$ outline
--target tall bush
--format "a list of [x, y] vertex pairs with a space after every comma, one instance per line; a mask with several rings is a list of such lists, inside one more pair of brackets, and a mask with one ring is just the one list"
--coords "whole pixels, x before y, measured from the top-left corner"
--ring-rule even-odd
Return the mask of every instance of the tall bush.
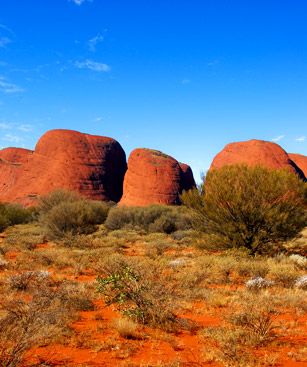
[[285, 170], [270, 170], [261, 166], [251, 167], [243, 165], [233, 165], [210, 171], [207, 175], [201, 187], [192, 191], [183, 193], [182, 200], [185, 205], [194, 210], [196, 227], [202, 230], [208, 234], [208, 240], [227, 247], [245, 247], [253, 254], [270, 250], [272, 245], [281, 243], [297, 236], [302, 229], [307, 225], [306, 204], [306, 184], [293, 174]]

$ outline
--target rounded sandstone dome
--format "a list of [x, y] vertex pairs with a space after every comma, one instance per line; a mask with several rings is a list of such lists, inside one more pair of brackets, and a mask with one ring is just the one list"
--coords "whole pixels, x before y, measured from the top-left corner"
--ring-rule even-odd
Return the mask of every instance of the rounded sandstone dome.
[[75, 131], [58, 129], [49, 131], [40, 138], [33, 153], [28, 160], [19, 167], [18, 171], [10, 169], [10, 177], [3, 177], [3, 192], [1, 192], [1, 181], [0, 185], [0, 200], [13, 201], [30, 204], [38, 197], [58, 189], [64, 189], [78, 192], [83, 196], [93, 199], [118, 202], [122, 195], [123, 180], [127, 168], [125, 152], [117, 141], [111, 138], [86, 134]]
[[[120, 205], [133, 206], [145, 206], [155, 204], [163, 204], [168, 205], [179, 204], [180, 200], [179, 196], [183, 189], [189, 189], [192, 171], [190, 172], [188, 166], [184, 168], [186, 172], [183, 172], [177, 160], [159, 151], [150, 149], [141, 148], [133, 150], [128, 160], [128, 169], [124, 181], [124, 185], [123, 196]], [[183, 178], [187, 179], [183, 185]]]
[[251, 166], [261, 165], [271, 169], [287, 169], [292, 172], [298, 174], [302, 177], [304, 177], [302, 172], [291, 160], [285, 150], [275, 143], [261, 140], [250, 140], [248, 141], [231, 143], [225, 146], [225, 147], [221, 152], [216, 155], [212, 162], [210, 169], [217, 169], [227, 165], [244, 164]]
[[22, 163], [26, 161], [33, 152], [33, 151], [27, 149], [21, 148], [9, 147], [1, 150], [0, 151], [0, 159], [7, 162], [12, 163]]

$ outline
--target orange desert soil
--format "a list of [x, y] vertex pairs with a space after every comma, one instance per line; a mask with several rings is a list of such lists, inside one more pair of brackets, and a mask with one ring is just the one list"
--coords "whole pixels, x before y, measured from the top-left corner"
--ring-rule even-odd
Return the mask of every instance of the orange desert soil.
[[[69, 367], [78, 366], [108, 367], [123, 366], [152, 366], [167, 365], [178, 361], [182, 367], [197, 366], [206, 366], [217, 367], [223, 365], [209, 360], [205, 356], [210, 354], [210, 350], [214, 347], [213, 341], [197, 333], [197, 328], [212, 328], [221, 326], [224, 322], [222, 316], [221, 309], [217, 307], [208, 309], [205, 301], [199, 301], [188, 305], [178, 317], [183, 320], [188, 320], [197, 326], [189, 330], [180, 330], [174, 333], [167, 333], [160, 330], [139, 326], [138, 332], [139, 338], [132, 340], [122, 338], [116, 329], [115, 322], [120, 316], [119, 312], [112, 306], [107, 306], [99, 299], [94, 302], [96, 307], [94, 311], [80, 312], [79, 320], [73, 323], [72, 328], [74, 332], [66, 346], [60, 343], [41, 347], [30, 350], [26, 356], [24, 367], [29, 366], [34, 362], [45, 361], [51, 366], [65, 366]], [[294, 315], [286, 310], [276, 319], [281, 325], [292, 321], [291, 333], [283, 333], [282, 329], [277, 329], [278, 337], [278, 344], [274, 344], [268, 348], [258, 348], [254, 352], [260, 359], [265, 357], [268, 352], [279, 355], [275, 367], [307, 367], [307, 362], [297, 361], [291, 357], [300, 349], [307, 345], [307, 315]], [[78, 276], [74, 276], [72, 269], [67, 268], [60, 274], [50, 269], [53, 277], [59, 277], [76, 280], [85, 284], [95, 281], [95, 275], [89, 270]], [[19, 254], [18, 252], [8, 252], [5, 257], [10, 261], [15, 261]], [[225, 285], [225, 289], [235, 292], [239, 288]], [[35, 251], [42, 251], [48, 244], [38, 245]], [[130, 247], [125, 254], [134, 254]], [[0, 271], [1, 278], [8, 272]], [[189, 252], [198, 250], [188, 248]]]

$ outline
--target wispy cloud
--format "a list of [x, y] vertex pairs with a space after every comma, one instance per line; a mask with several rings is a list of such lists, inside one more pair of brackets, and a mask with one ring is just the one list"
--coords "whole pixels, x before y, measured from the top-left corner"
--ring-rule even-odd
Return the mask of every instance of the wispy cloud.
[[5, 123], [0, 123], [0, 129], [3, 130], [8, 130], [12, 128], [11, 124]]
[[24, 140], [22, 137], [15, 135], [11, 134], [7, 133], [9, 134], [5, 134], [3, 138], [1, 140], [11, 143], [19, 143]]
[[75, 4], [79, 6], [86, 2], [91, 2], [94, 0], [69, 0], [69, 1], [74, 3]]
[[216, 60], [209, 61], [207, 64], [208, 67], [212, 67], [218, 64], [219, 64], [219, 60], [216, 59]]
[[80, 69], [88, 69], [97, 72], [107, 72], [111, 70], [110, 66], [106, 64], [87, 59], [88, 60], [81, 61], [77, 61], [75, 62], [75, 66]]
[[304, 142], [306, 140], [306, 136], [301, 136], [297, 138], [296, 137], [295, 141], [300, 142]]
[[29, 124], [24, 124], [9, 122], [0, 122], [0, 130], [14, 130], [14, 131], [18, 130], [24, 132], [28, 132], [33, 131], [33, 126]]
[[2, 92], [6, 94], [11, 94], [24, 92], [24, 89], [17, 85], [13, 83], [9, 82], [2, 76], [0, 76], [0, 92]]
[[0, 37], [0, 48], [4, 48], [5, 47], [12, 42], [8, 37]]
[[23, 132], [29, 132], [33, 131], [33, 129], [32, 125], [27, 124], [23, 124], [18, 126], [17, 125], [17, 129]]
[[12, 35], [14, 35], [14, 33], [10, 28], [3, 24], [0, 24], [0, 29], [1, 29], [11, 34]]
[[104, 38], [105, 37], [100, 34], [97, 34], [95, 37], [91, 38], [88, 42], [88, 47], [91, 52], [95, 52], [96, 50], [97, 44], [101, 43], [102, 41], [103, 43]]
[[182, 80], [181, 83], [182, 84], [184, 85], [192, 83], [191, 82], [191, 80], [186, 78]]
[[99, 117], [101, 116], [94, 118], [93, 122], [94, 121], [95, 122], [99, 122], [103, 121], [103, 117]]
[[285, 136], [286, 135], [280, 135], [272, 139], [271, 140], [271, 141], [276, 142], [278, 142], [282, 140]]

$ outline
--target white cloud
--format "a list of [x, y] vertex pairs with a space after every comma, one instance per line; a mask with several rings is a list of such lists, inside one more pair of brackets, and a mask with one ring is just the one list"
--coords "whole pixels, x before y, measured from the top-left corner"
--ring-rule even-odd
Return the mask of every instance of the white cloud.
[[100, 122], [104, 119], [101, 117], [96, 117], [94, 120], [94, 122]]
[[0, 37], [0, 48], [4, 48], [5, 47], [12, 42], [11, 41], [8, 37]]
[[24, 132], [28, 132], [33, 131], [33, 126], [29, 124], [21, 124], [9, 122], [0, 122], [0, 130], [18, 130]]
[[97, 34], [95, 37], [91, 38], [88, 42], [88, 47], [91, 52], [95, 52], [96, 50], [96, 48], [97, 44], [103, 42], [104, 38], [105, 37], [100, 34]]
[[307, 139], [306, 138], [305, 136], [301, 136], [295, 139], [297, 142], [303, 142]]
[[286, 135], [281, 135], [276, 137], [270, 140], [274, 141], [272, 142], [278, 142], [284, 138], [285, 136]]
[[5, 123], [0, 123], [0, 129], [3, 130], [7, 130], [12, 128], [11, 124]]
[[75, 4], [79, 6], [83, 4], [85, 2], [91, 2], [94, 0], [69, 0], [69, 1], [74, 3]]
[[181, 82], [181, 84], [186, 85], [186, 84], [190, 84], [191, 82], [191, 80], [189, 79], [183, 79]]
[[23, 139], [23, 138], [19, 136], [11, 134], [5, 134], [5, 136], [1, 139], [4, 141], [6, 141], [12, 143], [19, 143], [24, 140]]
[[31, 125], [27, 124], [24, 124], [20, 125], [16, 128], [19, 130], [25, 132], [29, 132], [33, 130], [33, 127]]
[[110, 66], [104, 63], [96, 62], [88, 59], [84, 61], [79, 61], [75, 62], [75, 66], [80, 69], [87, 69], [98, 72], [107, 72], [111, 70]]
[[11, 94], [24, 92], [24, 89], [17, 85], [9, 82], [7, 81], [6, 80], [4, 77], [0, 76], [0, 92], [2, 92], [6, 94]]

